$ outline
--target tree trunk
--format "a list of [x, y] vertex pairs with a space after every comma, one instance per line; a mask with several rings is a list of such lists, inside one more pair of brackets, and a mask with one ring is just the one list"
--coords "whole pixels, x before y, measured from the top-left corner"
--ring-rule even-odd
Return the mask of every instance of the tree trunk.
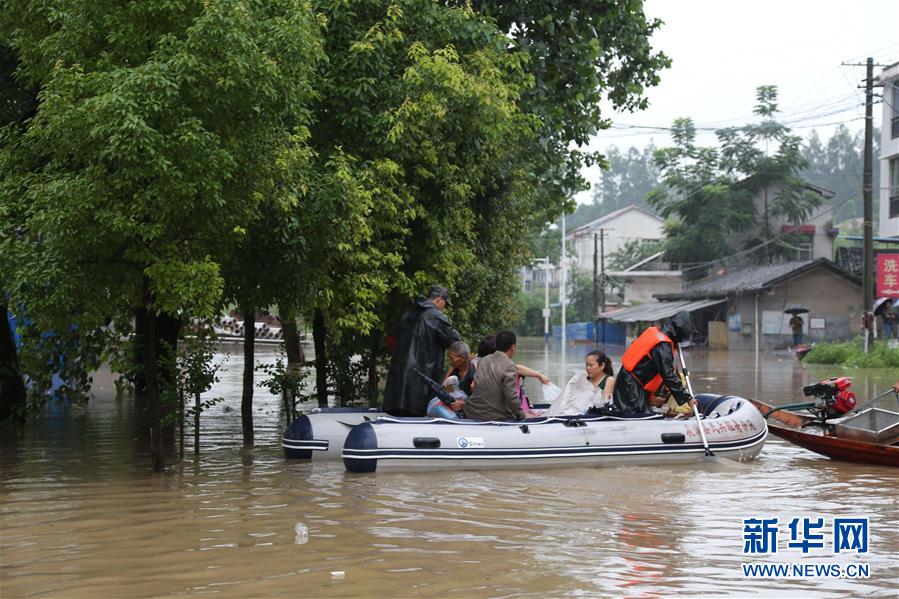
[[255, 363], [254, 348], [255, 342], [255, 313], [253, 309], [245, 308], [241, 310], [244, 317], [244, 363], [241, 411], [243, 438], [243, 446], [248, 447], [254, 447], [253, 404], [254, 371]]
[[[282, 331], [287, 359], [286, 373], [291, 380], [296, 380], [302, 368], [305, 358], [299, 336], [297, 324], [293, 310], [280, 310], [281, 314]], [[292, 387], [284, 390], [284, 399], [287, 418], [291, 422], [296, 416], [296, 389]]]
[[14, 333], [9, 325], [8, 316], [8, 305], [4, 302], [0, 302], [0, 353], [0, 422], [11, 416], [20, 421], [24, 419], [26, 403], [26, 391], [15, 344]]
[[[145, 362], [145, 355], [144, 351], [146, 334], [147, 310], [143, 305], [135, 310], [134, 315], [135, 324], [134, 329], [133, 360], [135, 365], [143, 365]], [[138, 412], [144, 412], [146, 408], [147, 393], [146, 392], [146, 376], [143, 369], [135, 369], [133, 382], [134, 388], [135, 398], [137, 402], [136, 408]]]
[[185, 400], [186, 400], [183, 389], [179, 393], [179, 457], [182, 461], [184, 458], [185, 428]]
[[156, 315], [152, 307], [152, 293], [149, 288], [149, 278], [143, 277], [143, 308], [145, 315], [143, 343], [143, 366], [145, 382], [145, 389], [150, 432], [150, 447], [153, 471], [158, 472], [163, 472], [165, 467], [163, 451], [160, 400], [158, 385], [158, 377], [156, 348], [157, 344], [156, 333]]
[[383, 341], [380, 331], [375, 331], [370, 335], [367, 384], [366, 394], [369, 407], [378, 400], [378, 393], [379, 375], [377, 367], [378, 363], [378, 357]]
[[[171, 398], [179, 396], [175, 393], [178, 383], [177, 379], [178, 373], [175, 364], [175, 358], [177, 354], [178, 340], [183, 321], [168, 314], [163, 313], [156, 316], [156, 352], [158, 368], [157, 377], [157, 384], [161, 396], [164, 390], [174, 391], [163, 395]], [[163, 443], [167, 446], [172, 446], [174, 442], [175, 424], [174, 418], [168, 418], [170, 423], [163, 427]], [[179, 412], [179, 406], [172, 404], [171, 401], [161, 406], [161, 417], [164, 419]], [[168, 356], [170, 359], [159, 360], [164, 356]]]
[[325, 338], [326, 332], [324, 316], [320, 309], [316, 309], [314, 313], [313, 322], [313, 335], [315, 355], [316, 383], [318, 405], [321, 407], [327, 407], [328, 399], [327, 372], [327, 365], [325, 345]]
[[200, 428], [201, 402], [201, 394], [196, 392], [195, 397], [194, 429], [194, 454], [199, 456], [200, 442]]

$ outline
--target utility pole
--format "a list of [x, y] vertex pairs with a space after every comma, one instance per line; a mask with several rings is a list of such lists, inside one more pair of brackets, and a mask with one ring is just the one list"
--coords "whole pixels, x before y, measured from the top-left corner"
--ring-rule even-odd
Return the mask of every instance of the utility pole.
[[843, 66], [866, 66], [865, 89], [865, 127], [863, 177], [863, 283], [861, 300], [862, 304], [862, 324], [864, 335], [864, 352], [868, 351], [872, 330], [866, 327], [866, 313], [873, 308], [874, 297], [873, 248], [872, 168], [873, 164], [873, 92], [874, 82], [873, 69], [875, 65], [872, 57], [868, 57], [864, 65], [856, 63], [843, 63]]
[[863, 312], [871, 309], [873, 302], [873, 227], [872, 200], [873, 129], [873, 57], [868, 57], [866, 63], [865, 98], [865, 125], [863, 181], [863, 204], [864, 266], [862, 302]]
[[[605, 287], [606, 281], [604, 255], [604, 229], [600, 228], [600, 255], [601, 259], [600, 292], [600, 316], [604, 313], [605, 305]], [[604, 353], [606, 349], [605, 344], [605, 331], [606, 325], [605, 320], [603, 320], [602, 327], [602, 349]]]
[[551, 265], [549, 256], [541, 259], [537, 259], [536, 262], [542, 263], [541, 268], [544, 273], [544, 277], [545, 305], [542, 313], [544, 320], [544, 335], [545, 351], [548, 351], [549, 341], [549, 325], [550, 319], [549, 296], [549, 274]]

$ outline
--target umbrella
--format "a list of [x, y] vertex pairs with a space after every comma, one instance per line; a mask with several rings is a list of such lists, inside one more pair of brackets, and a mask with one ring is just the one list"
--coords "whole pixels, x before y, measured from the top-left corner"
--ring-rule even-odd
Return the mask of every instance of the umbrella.
[[875, 316], [879, 314], [886, 306], [890, 305], [890, 298], [883, 297], [875, 300], [873, 306], [872, 311]]
[[796, 315], [809, 312], [809, 309], [803, 306], [796, 304], [791, 304], [783, 311], [786, 313]]

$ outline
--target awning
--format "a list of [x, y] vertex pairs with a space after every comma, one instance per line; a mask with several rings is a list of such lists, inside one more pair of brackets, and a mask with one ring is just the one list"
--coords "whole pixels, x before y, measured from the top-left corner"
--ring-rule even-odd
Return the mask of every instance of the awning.
[[663, 320], [672, 316], [678, 312], [685, 310], [691, 312], [726, 302], [726, 299], [705, 299], [692, 301], [686, 300], [657, 302], [639, 305], [612, 312], [604, 313], [600, 318], [616, 322], [651, 322]]

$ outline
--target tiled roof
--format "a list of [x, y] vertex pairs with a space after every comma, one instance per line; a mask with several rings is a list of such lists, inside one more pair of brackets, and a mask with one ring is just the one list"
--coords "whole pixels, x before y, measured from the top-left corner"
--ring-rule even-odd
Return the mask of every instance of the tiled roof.
[[832, 262], [824, 258], [814, 260], [782, 263], [762, 266], [720, 267], [708, 277], [688, 287], [682, 293], [661, 294], [655, 297], [666, 300], [712, 297], [722, 297], [728, 295], [759, 291], [769, 288], [783, 281], [797, 276], [816, 267], [824, 267], [845, 278], [857, 283], [855, 278]]

